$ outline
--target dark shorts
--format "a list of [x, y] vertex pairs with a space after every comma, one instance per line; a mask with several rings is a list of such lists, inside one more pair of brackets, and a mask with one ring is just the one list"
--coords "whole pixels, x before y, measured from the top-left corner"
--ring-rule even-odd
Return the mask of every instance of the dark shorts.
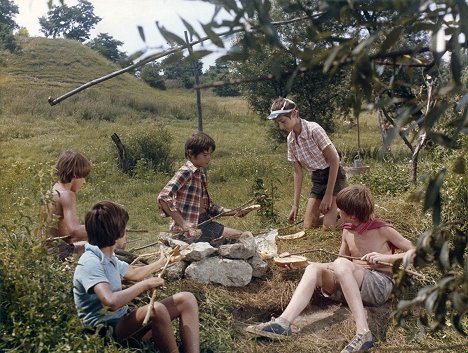
[[[311, 173], [311, 179], [313, 183], [310, 194], [309, 198], [323, 199], [326, 191], [329, 175], [329, 168], [320, 170], [316, 170]], [[340, 165], [339, 167], [334, 189], [333, 192], [333, 196], [336, 196], [338, 192], [346, 187], [346, 175], [344, 170]]]
[[[202, 235], [198, 238], [197, 242], [209, 242], [213, 240], [222, 236], [224, 229], [224, 225], [214, 221], [211, 221], [199, 227], [202, 231]], [[199, 218], [198, 223], [202, 223], [210, 218], [207, 214], [202, 214]]]

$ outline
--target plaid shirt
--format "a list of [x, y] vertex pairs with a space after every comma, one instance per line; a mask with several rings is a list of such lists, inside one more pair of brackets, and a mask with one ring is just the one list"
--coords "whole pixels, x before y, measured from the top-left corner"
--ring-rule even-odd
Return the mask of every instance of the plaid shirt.
[[[211, 217], [223, 212], [223, 208], [212, 203], [207, 190], [207, 179], [205, 173], [200, 169], [194, 166], [191, 161], [187, 161], [175, 174], [172, 178], [161, 191], [158, 196], [158, 205], [161, 200], [166, 202], [172, 212], [180, 212], [182, 218], [194, 224], [198, 224], [199, 214], [208, 213]], [[182, 229], [173, 221], [169, 229], [179, 231]], [[166, 217], [168, 216], [160, 206], [159, 207], [161, 216]], [[206, 209], [201, 209], [201, 204], [205, 205]]]
[[293, 130], [289, 134], [287, 138], [288, 152], [288, 161], [294, 162], [298, 162], [310, 171], [325, 169], [329, 167], [329, 165], [325, 159], [322, 152], [326, 147], [333, 144], [322, 127], [316, 123], [307, 121], [301, 118], [300, 120], [301, 128], [301, 132], [297, 137]]

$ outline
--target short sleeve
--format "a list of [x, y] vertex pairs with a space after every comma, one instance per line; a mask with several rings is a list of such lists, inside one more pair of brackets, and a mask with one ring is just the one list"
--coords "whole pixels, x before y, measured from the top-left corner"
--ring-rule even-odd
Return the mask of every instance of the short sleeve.
[[86, 293], [89, 293], [89, 290], [99, 283], [110, 283], [106, 275], [103, 267], [101, 263], [97, 257], [87, 257], [86, 260], [88, 261], [80, 262], [78, 263], [76, 271], [78, 272], [76, 277], [82, 285]]

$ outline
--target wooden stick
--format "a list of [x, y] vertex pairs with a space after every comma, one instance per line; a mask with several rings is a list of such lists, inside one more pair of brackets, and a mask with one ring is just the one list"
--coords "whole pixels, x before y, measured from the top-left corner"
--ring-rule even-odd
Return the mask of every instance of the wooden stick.
[[66, 239], [72, 237], [69, 235], [65, 235], [63, 236], [53, 237], [49, 237], [45, 240], [47, 241], [54, 240], [61, 240]]
[[[164, 266], [158, 276], [160, 278], [162, 278], [163, 274], [164, 274], [167, 267], [171, 260], [171, 258], [174, 254], [174, 256], [179, 252], [180, 248], [178, 245], [173, 249], [172, 249], [167, 253], [168, 257]], [[144, 326], [148, 323], [152, 308], [153, 307], [156, 296], [156, 289], [154, 289], [151, 297], [147, 312], [143, 322], [143, 326]]]
[[155, 255], [160, 251], [146, 254], [138, 255], [138, 257], [134, 260], [132, 261], [130, 265], [133, 265], [142, 258]]
[[126, 229], [126, 232], [135, 232], [142, 233], [146, 233], [149, 231], [146, 229]]
[[[303, 219], [300, 220], [288, 225], [277, 229], [277, 231], [284, 230], [299, 224], [303, 222]], [[261, 231], [261, 232], [254, 233], [251, 235], [258, 235], [267, 233], [275, 229], [268, 229], [270, 230]]]
[[198, 228], [203, 225], [228, 213], [236, 211], [239, 211], [248, 205], [253, 202], [261, 199], [265, 197], [265, 195], [259, 195], [252, 198], [240, 206], [236, 208], [232, 209], [228, 211], [225, 211], [215, 216], [211, 217], [205, 221], [202, 222], [198, 224], [197, 225]]
[[[341, 257], [353, 260], [359, 260], [362, 258], [345, 255], [342, 255], [327, 251], [328, 250], [320, 249], [309, 249], [311, 250], [307, 250], [293, 253], [283, 253], [278, 256], [282, 258], [293, 255], [299, 255], [314, 252], [323, 252], [334, 256]], [[426, 279], [426, 277], [422, 274], [415, 271], [410, 270], [400, 266], [400, 269], [406, 272], [421, 278]], [[393, 264], [391, 263], [380, 261], [376, 261], [376, 263], [381, 265], [393, 267]]]

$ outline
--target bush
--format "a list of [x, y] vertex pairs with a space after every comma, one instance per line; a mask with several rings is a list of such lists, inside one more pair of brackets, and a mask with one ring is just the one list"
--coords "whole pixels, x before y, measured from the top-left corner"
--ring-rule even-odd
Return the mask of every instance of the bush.
[[163, 126], [156, 126], [158, 127], [149, 129], [128, 137], [126, 142], [123, 143], [127, 146], [127, 148], [129, 163], [129, 170], [131, 175], [135, 175], [137, 170], [149, 169], [166, 174], [172, 174], [174, 159], [171, 152], [171, 145], [172, 135]]
[[97, 335], [84, 336], [73, 302], [72, 287], [72, 281], [73, 269], [66, 263], [59, 263], [48, 255], [40, 240], [29, 229], [34, 228], [32, 221], [22, 217], [20, 229], [10, 228], [3, 228], [0, 234], [0, 244], [2, 251], [0, 266], [0, 305], [2, 309], [0, 324], [0, 350], [4, 349], [9, 351], [26, 352], [102, 351], [109, 351], [113, 348], [105, 349], [103, 340]]
[[353, 177], [349, 184], [354, 184], [359, 183], [365, 185], [370, 188], [370, 189], [374, 195], [384, 195], [395, 196], [408, 190], [410, 186], [409, 178], [410, 172], [409, 165], [395, 163], [392, 161], [388, 161], [383, 164], [371, 164], [370, 169], [367, 173]]

